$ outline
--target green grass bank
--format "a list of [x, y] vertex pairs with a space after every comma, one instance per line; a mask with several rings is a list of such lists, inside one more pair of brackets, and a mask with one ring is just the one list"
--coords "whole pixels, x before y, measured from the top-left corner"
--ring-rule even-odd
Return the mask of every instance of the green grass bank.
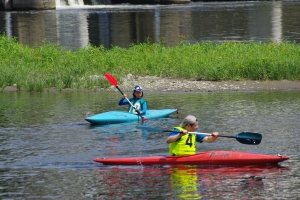
[[113, 47], [110, 49], [106, 49], [102, 46], [98, 47], [90, 46], [74, 51], [68, 50], [64, 50], [61, 46], [47, 43], [42, 46], [33, 47], [25, 46], [17, 42], [16, 38], [9, 38], [4, 35], [0, 35], [0, 90], [4, 90], [8, 86], [16, 85], [17, 90], [36, 91], [41, 91], [51, 88], [57, 88], [61, 90], [65, 88], [84, 89], [106, 88], [112, 85], [103, 77], [103, 73], [112, 73], [118, 80], [130, 73], [136, 76], [141, 76], [148, 75], [152, 76], [169, 77], [199, 80], [219, 81], [256, 80], [300, 80], [300, 45], [289, 42], [276, 43], [272, 42], [267, 43], [255, 42], [244, 43], [238, 42], [226, 42], [219, 44], [214, 44], [210, 42], [190, 44], [184, 41], [173, 47], [167, 47], [162, 44], [147, 42], [140, 44], [134, 44], [127, 48]]

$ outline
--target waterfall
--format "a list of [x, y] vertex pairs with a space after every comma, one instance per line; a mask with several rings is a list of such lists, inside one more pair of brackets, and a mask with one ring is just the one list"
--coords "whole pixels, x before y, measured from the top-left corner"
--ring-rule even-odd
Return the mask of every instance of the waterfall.
[[67, 0], [69, 6], [80, 5], [78, 6], [83, 6], [84, 4], [83, 0]]
[[56, 0], [56, 5], [57, 7], [62, 6], [76, 6], [93, 5], [104, 5], [111, 4], [111, 0]]
[[111, 4], [111, 0], [90, 0], [92, 5], [100, 5], [107, 4]]
[[56, 6], [83, 6], [84, 4], [84, 0], [56, 0]]

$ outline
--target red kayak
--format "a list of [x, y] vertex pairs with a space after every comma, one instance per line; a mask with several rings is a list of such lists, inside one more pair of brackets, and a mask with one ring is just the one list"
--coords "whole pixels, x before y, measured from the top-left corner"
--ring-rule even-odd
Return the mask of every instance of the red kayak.
[[275, 165], [285, 160], [289, 159], [289, 156], [275, 155], [271, 155], [252, 153], [243, 152], [227, 151], [210, 151], [208, 152], [204, 152], [193, 155], [185, 156], [154, 156], [142, 157], [138, 157], [106, 158], [95, 158], [94, 161], [102, 163], [106, 165], [173, 165], [178, 164], [201, 165]]

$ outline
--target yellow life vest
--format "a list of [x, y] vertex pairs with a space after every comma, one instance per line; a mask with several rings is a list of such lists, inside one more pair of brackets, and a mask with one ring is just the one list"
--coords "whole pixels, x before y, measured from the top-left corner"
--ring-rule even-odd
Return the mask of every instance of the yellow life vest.
[[[169, 147], [170, 154], [171, 156], [175, 155], [177, 156], [192, 155], [196, 153], [196, 135], [192, 134], [187, 134], [183, 136], [179, 139], [179, 140], [170, 144]], [[185, 130], [184, 128], [180, 127], [173, 127], [180, 131]]]

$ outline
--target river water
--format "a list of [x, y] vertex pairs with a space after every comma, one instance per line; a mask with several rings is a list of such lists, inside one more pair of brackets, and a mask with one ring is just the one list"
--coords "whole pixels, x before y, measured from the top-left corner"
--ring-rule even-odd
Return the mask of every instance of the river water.
[[162, 42], [168, 46], [177, 45], [179, 41], [184, 40], [191, 42], [211, 41], [215, 43], [227, 41], [261, 41], [265, 42], [272, 41], [278, 42], [283, 41], [291, 41], [300, 42], [300, 1], [234, 1], [232, 2], [193, 2], [189, 4], [181, 5], [132, 5], [128, 4], [84, 6], [80, 5], [66, 6], [62, 3], [56, 8], [58, 10], [10, 12], [0, 12], [0, 33], [4, 32], [11, 37], [17, 37], [22, 44], [27, 44], [32, 46], [43, 44], [44, 41], [62, 45], [66, 49], [75, 49], [86, 47], [89, 42], [93, 45], [97, 46], [102, 45], [107, 48], [113, 46], [128, 47], [130, 44], [143, 42], [148, 38], [155, 42]]
[[300, 139], [300, 94], [299, 90], [282, 90], [280, 91], [213, 92], [178, 93], [144, 92], [150, 109], [177, 108], [180, 113], [172, 115], [168, 118], [147, 121], [149, 126], [169, 129], [178, 124], [188, 114], [193, 114], [199, 118], [199, 129], [203, 132], [217, 131], [225, 135], [235, 135], [244, 131], [260, 133], [264, 136], [260, 145], [243, 145], [234, 139], [220, 138], [214, 143], [197, 144], [197, 151], [222, 150], [230, 150], [262, 153], [274, 155], [279, 154], [288, 155], [292, 157], [278, 166], [217, 167], [189, 166], [155, 166], [151, 167], [139, 166], [106, 166], [92, 161], [94, 157], [119, 157], [157, 155], [168, 155], [168, 146], [165, 142], [168, 133], [161, 133], [143, 132], [135, 127], [140, 122], [99, 126], [92, 126], [84, 120], [85, 116], [111, 110], [126, 110], [116, 105], [121, 95], [118, 91], [102, 92], [89, 92], [85, 91], [29, 93], [5, 92], [0, 94], [0, 199], [190, 199], [262, 199], [297, 199], [300, 195], [300, 151], [299, 147]]
[[[199, 118], [200, 131], [205, 132], [217, 131], [225, 135], [235, 135], [243, 131], [258, 132], [264, 136], [260, 145], [244, 145], [233, 139], [220, 138], [213, 144], [198, 144], [197, 151], [222, 150], [233, 150], [259, 153], [288, 155], [292, 157], [278, 166], [215, 167], [191, 166], [156, 166], [152, 167], [138, 166], [133, 167], [107, 166], [93, 162], [94, 157], [121, 157], [151, 155], [168, 155], [168, 147], [165, 141], [168, 133], [155, 133], [143, 132], [135, 128], [140, 122], [124, 124], [97, 126], [91, 126], [84, 120], [84, 116], [112, 110], [123, 109], [116, 105], [121, 95], [117, 92], [90, 92], [86, 91], [60, 92], [46, 91], [42, 93], [16, 92], [4, 92], [0, 94], [0, 199], [201, 199], [298, 199], [300, 195], [300, 145], [300, 90], [270, 90], [270, 91], [220, 92], [192, 92], [184, 93], [144, 92], [150, 109], [178, 108], [179, 112], [166, 119], [148, 120], [148, 126], [170, 129], [177, 124], [188, 114], [193, 114]], [[110, 5], [61, 7], [53, 11], [0, 12], [0, 32], [12, 37], [17, 37], [22, 44], [35, 45], [45, 41], [60, 44], [67, 49], [78, 49], [86, 46], [89, 42], [94, 45], [102, 45], [108, 48], [112, 45], [127, 47], [133, 42], [142, 42], [148, 37], [157, 42], [162, 41], [169, 45], [176, 45], [182, 38], [191, 42], [210, 40], [214, 42], [231, 41], [293, 41], [300, 43], [300, 3], [295, 1], [247, 2], [196, 2], [186, 5]]]

